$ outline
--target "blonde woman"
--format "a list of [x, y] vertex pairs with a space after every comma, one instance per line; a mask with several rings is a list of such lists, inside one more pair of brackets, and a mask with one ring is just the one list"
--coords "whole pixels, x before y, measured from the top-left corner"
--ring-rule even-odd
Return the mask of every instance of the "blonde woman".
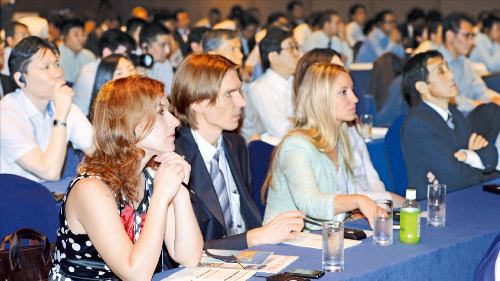
[[[271, 220], [280, 213], [285, 211], [298, 210], [304, 212], [309, 219], [320, 222], [326, 220], [343, 220], [348, 212], [359, 209], [362, 214], [366, 216], [371, 226], [375, 207], [374, 202], [366, 196], [358, 194], [348, 187], [354, 187], [351, 163], [352, 161], [351, 148], [353, 141], [349, 139], [348, 126], [346, 122], [353, 121], [356, 117], [356, 104], [358, 100], [354, 94], [352, 80], [344, 67], [329, 63], [318, 63], [309, 67], [298, 90], [296, 105], [296, 120], [294, 126], [288, 133], [276, 149], [272, 158], [271, 168], [261, 193], [267, 193], [267, 204], [264, 219], [264, 223]], [[320, 228], [306, 223], [305, 230], [316, 230]]]

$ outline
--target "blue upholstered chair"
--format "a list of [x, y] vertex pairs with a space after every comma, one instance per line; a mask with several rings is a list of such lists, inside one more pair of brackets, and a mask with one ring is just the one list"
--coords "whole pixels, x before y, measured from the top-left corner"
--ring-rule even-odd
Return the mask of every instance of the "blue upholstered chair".
[[253, 189], [253, 199], [257, 206], [260, 212], [262, 217], [263, 217], [265, 209], [265, 205], [261, 199], [261, 189], [266, 177], [268, 171], [272, 153], [274, 149], [274, 146], [263, 141], [259, 140], [255, 140], [248, 143], [252, 165]]
[[474, 281], [495, 281], [495, 265], [498, 258], [500, 258], [499, 254], [500, 252], [500, 234], [496, 236], [496, 237], [487, 251], [476, 269], [474, 276]]
[[384, 143], [386, 156], [391, 178], [392, 185], [394, 189], [394, 192], [402, 196], [405, 196], [405, 191], [408, 185], [408, 179], [407, 175], [406, 168], [403, 156], [401, 140], [401, 130], [405, 115], [401, 115], [393, 121], [386, 134]]
[[18, 229], [28, 227], [36, 229], [43, 232], [48, 237], [50, 242], [56, 242], [56, 232], [59, 225], [58, 214], [58, 210], [52, 194], [42, 185], [36, 182], [16, 175], [6, 174], [0, 174], [0, 238], [12, 234]]

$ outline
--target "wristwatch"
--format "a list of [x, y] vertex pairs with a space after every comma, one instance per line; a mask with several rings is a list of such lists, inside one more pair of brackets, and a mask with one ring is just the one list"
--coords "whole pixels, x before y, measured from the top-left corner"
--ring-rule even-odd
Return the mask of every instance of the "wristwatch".
[[67, 126], [67, 125], [66, 121], [62, 121], [55, 119], [53, 122], [53, 127], [58, 126]]

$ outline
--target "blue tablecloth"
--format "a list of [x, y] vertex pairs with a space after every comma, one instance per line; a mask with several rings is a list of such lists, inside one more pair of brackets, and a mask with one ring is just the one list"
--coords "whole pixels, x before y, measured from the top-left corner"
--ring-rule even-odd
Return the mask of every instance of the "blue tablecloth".
[[[345, 271], [337, 273], [326, 273], [322, 280], [403, 280], [407, 281], [416, 280], [472, 280], [475, 269], [493, 240], [500, 232], [500, 195], [484, 192], [481, 186], [475, 186], [448, 194], [447, 203], [446, 226], [439, 228], [431, 227], [426, 225], [426, 220], [422, 218], [420, 243], [412, 245], [402, 243], [398, 241], [399, 230], [394, 230], [394, 244], [390, 246], [380, 246], [372, 244], [372, 237], [363, 240], [362, 244], [345, 250]], [[251, 250], [272, 251], [276, 254], [283, 255], [300, 256], [289, 268], [321, 269], [321, 250], [284, 245], [265, 245], [253, 248]], [[365, 220], [346, 223], [347, 227], [362, 229], [369, 228]], [[176, 269], [154, 275], [153, 280], [160, 280], [180, 269]], [[421, 201], [422, 210], [426, 211], [426, 201]], [[249, 280], [264, 280], [261, 278], [253, 277]], [[500, 178], [495, 182], [500, 185]], [[257, 275], [270, 275], [260, 273]]]

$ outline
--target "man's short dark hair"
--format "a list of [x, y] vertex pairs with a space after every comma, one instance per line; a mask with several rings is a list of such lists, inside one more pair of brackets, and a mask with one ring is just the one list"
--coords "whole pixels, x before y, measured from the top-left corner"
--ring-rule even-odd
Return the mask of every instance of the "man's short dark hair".
[[436, 19], [427, 21], [426, 25], [428, 29], [428, 33], [430, 37], [430, 34], [437, 34], [440, 25], [441, 27], [442, 25], [442, 24], [441, 20], [434, 20]]
[[246, 13], [241, 17], [240, 22], [240, 30], [244, 30], [249, 26], [254, 25], [259, 26], [260, 23], [259, 22], [257, 18], [250, 14]]
[[194, 27], [196, 28], [192, 28], [188, 36], [187, 45], [187, 50], [188, 54], [192, 53], [193, 51], [191, 47], [191, 43], [195, 42], [199, 44], [200, 43], [201, 43], [203, 35], [208, 31], [212, 29], [205, 27]]
[[214, 7], [209, 10], [209, 14], [221, 15], [221, 13], [219, 9], [215, 7]]
[[6, 25], [4, 31], [5, 29], [5, 38], [9, 37], [13, 37], [15, 33], [15, 27], [17, 26], [24, 27], [27, 29], [29, 28], [24, 24], [17, 21], [11, 21]]
[[425, 19], [426, 16], [424, 11], [422, 9], [418, 8], [413, 8], [407, 15], [407, 23], [412, 23], [420, 19]]
[[332, 14], [333, 15], [340, 15], [334, 10], [324, 10], [318, 20], [318, 25], [321, 30], [323, 28], [325, 23], [330, 22]]
[[62, 36], [67, 36], [67, 35], [72, 28], [84, 28], [84, 23], [82, 20], [78, 19], [67, 19], [69, 20], [65, 20], [62, 22], [61, 33]]
[[43, 39], [39, 37], [34, 36], [30, 36], [23, 39], [13, 48], [9, 57], [8, 64], [11, 78], [14, 79], [14, 75], [16, 72], [27, 73], [28, 66], [31, 62], [32, 57], [40, 50], [43, 49], [50, 51], [57, 57], [59, 53], [55, 46]]
[[394, 13], [390, 10], [384, 10], [378, 13], [377, 13], [374, 19], [376, 25], [381, 25], [379, 24], [384, 23], [386, 15], [390, 15], [388, 14], [394, 15]]
[[474, 24], [474, 21], [467, 15], [463, 13], [453, 12], [452, 12], [445, 17], [443, 21], [443, 34], [442, 34], [444, 43], [446, 40], [446, 35], [447, 31], [451, 30], [453, 33], [457, 33], [459, 31], [461, 22], [464, 21], [472, 25]]
[[297, 5], [298, 6], [303, 7], [303, 3], [300, 1], [295, 0], [293, 1], [288, 2], [286, 9], [287, 9], [287, 12], [291, 13]]
[[403, 70], [403, 94], [405, 99], [407, 103], [411, 106], [417, 105], [422, 99], [420, 94], [416, 88], [415, 84], [420, 81], [428, 82], [428, 77], [429, 73], [427, 69], [427, 64], [429, 59], [436, 57], [442, 58], [442, 54], [436, 50], [432, 50], [422, 53], [420, 53], [411, 58], [406, 64]]
[[361, 4], [355, 4], [351, 6], [349, 10], [349, 16], [352, 17], [355, 15], [358, 10], [358, 9], [362, 9], [366, 11], [366, 6]]
[[127, 50], [126, 49], [127, 54], [130, 51], [135, 49], [135, 42], [133, 38], [129, 35], [125, 33], [118, 29], [113, 29], [105, 31], [99, 40], [98, 43], [99, 54], [103, 57], [103, 50], [106, 48], [110, 49], [113, 52], [117, 50], [121, 46], [125, 46]]
[[144, 25], [140, 33], [140, 46], [142, 47], [143, 43], [151, 44], [155, 42], [157, 40], [157, 36], [160, 35], [169, 35], [170, 31], [162, 24], [157, 22], [152, 22], [154, 23], [148, 23]]
[[495, 23], [500, 23], [500, 17], [499, 17], [492, 14], [490, 15], [482, 21], [483, 25], [481, 31], [484, 33], [488, 33], [491, 29]]
[[142, 27], [147, 23], [144, 19], [138, 18], [134, 17], [136, 18], [132, 18], [127, 21], [126, 26], [127, 33], [128, 33], [131, 37], [136, 30], [136, 29]]
[[270, 14], [267, 19], [267, 26], [271, 26], [273, 24], [281, 18], [287, 18], [287, 17], [284, 13], [280, 12], [274, 12]]
[[176, 21], [176, 14], [165, 9], [162, 9], [154, 13], [154, 17], [153, 22], [164, 23], [162, 22], [171, 21]]
[[207, 53], [207, 52], [215, 50], [221, 45], [223, 39], [224, 40], [229, 40], [233, 39], [237, 37], [237, 32], [232, 30], [222, 29], [218, 29], [214, 30], [210, 30], [208, 31], [203, 35], [202, 40], [203, 52]]
[[290, 31], [286, 31], [280, 28], [272, 28], [267, 31], [266, 35], [259, 44], [260, 55], [262, 66], [263, 71], [266, 71], [270, 66], [269, 55], [271, 52], [275, 52], [280, 53], [282, 49], [281, 44], [284, 40], [293, 36], [293, 33]]

